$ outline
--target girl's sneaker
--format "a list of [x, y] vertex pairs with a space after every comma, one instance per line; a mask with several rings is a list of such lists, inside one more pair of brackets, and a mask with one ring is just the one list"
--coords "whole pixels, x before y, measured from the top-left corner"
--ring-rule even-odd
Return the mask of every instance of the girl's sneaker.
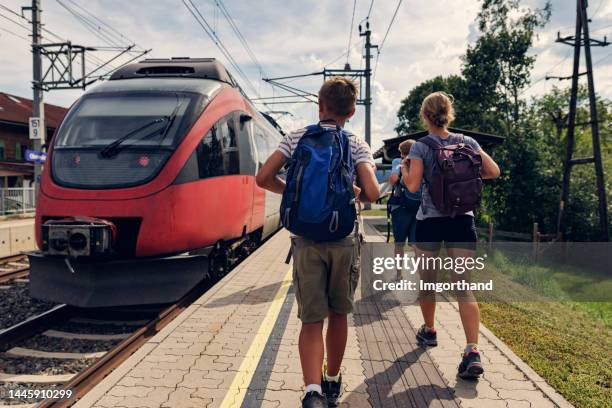
[[424, 324], [418, 331], [416, 335], [417, 342], [422, 345], [428, 346], [430, 347], [434, 347], [438, 345], [437, 340], [437, 331], [428, 329]]
[[479, 353], [477, 349], [473, 348], [467, 353], [463, 353], [462, 360], [458, 368], [458, 375], [460, 378], [473, 380], [478, 379], [480, 375], [484, 372], [481, 361]]

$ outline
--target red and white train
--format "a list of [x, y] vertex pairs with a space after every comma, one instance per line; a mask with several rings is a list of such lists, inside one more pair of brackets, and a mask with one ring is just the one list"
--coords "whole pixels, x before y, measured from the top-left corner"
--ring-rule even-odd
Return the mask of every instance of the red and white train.
[[279, 197], [256, 187], [255, 172], [282, 138], [281, 130], [272, 119], [258, 112], [223, 66], [213, 59], [174, 58], [147, 60], [126, 66], [115, 72], [110, 79], [84, 94], [71, 108], [52, 140], [42, 178], [36, 213], [36, 238], [40, 251], [30, 254], [31, 295], [37, 298], [84, 307], [163, 303], [176, 300], [209, 274], [223, 273], [235, 252], [248, 250], [279, 228]]

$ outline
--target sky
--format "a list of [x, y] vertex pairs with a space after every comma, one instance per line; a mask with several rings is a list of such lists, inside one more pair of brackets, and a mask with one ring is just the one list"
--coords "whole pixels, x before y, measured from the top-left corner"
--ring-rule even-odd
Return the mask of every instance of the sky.
[[[347, 60], [354, 69], [362, 67], [362, 39], [358, 33], [358, 24], [367, 16], [372, 0], [262, 0], [252, 1], [226, 0], [222, 2], [255, 56], [255, 62], [249, 55], [214, 0], [192, 0], [243, 71], [254, 89], [234, 71], [232, 71], [251, 98], [286, 94], [262, 81], [262, 77], [275, 77], [316, 72], [324, 68], [343, 68]], [[479, 0], [402, 0], [394, 23], [389, 26], [399, 0], [374, 0], [369, 19], [374, 44], [382, 44], [372, 86], [372, 145], [376, 150], [384, 139], [394, 137], [398, 109], [403, 98], [419, 83], [439, 75], [459, 74], [466, 46], [479, 38], [475, 20], [480, 7]], [[193, 57], [215, 57], [228, 62], [180, 0], [42, 0], [42, 21], [46, 29], [79, 45], [103, 47], [109, 38], [100, 37], [99, 26], [110, 29], [100, 23], [88, 28], [61, 4], [82, 13], [86, 10], [123, 36], [114, 41], [123, 44], [135, 42], [139, 48], [152, 49], [148, 57], [188, 56]], [[576, 7], [574, 0], [552, 0], [552, 17], [548, 25], [539, 32], [531, 53], [537, 57], [532, 76], [532, 85], [522, 96], [528, 98], [547, 92], [554, 85], [569, 86], [569, 82], [545, 81], [544, 75], [571, 75], [572, 48], [555, 42], [558, 31], [563, 35], [573, 34]], [[31, 98], [31, 58], [27, 29], [10, 21], [7, 17], [23, 25], [26, 21], [0, 7], [0, 91]], [[287, 111], [291, 114], [275, 114], [285, 129], [297, 128], [317, 120], [317, 107], [313, 103], [260, 105], [261, 110]], [[605, 97], [612, 98], [612, 46], [592, 48], [596, 90]], [[612, 0], [590, 0], [588, 12], [592, 20], [590, 28], [594, 38], [612, 37]], [[82, 90], [56, 90], [45, 93], [45, 101], [68, 107], [82, 94]], [[317, 76], [291, 81], [291, 85], [316, 94], [323, 78]], [[364, 128], [363, 106], [346, 127], [362, 136]], [[22, 6], [28, 5], [28, 0], [0, 0], [0, 5], [19, 13]], [[94, 57], [103, 60], [113, 57], [114, 51], [93, 51]], [[524, 7], [542, 7], [545, 0], [523, 0]], [[89, 60], [88, 67], [96, 66], [95, 61]]]

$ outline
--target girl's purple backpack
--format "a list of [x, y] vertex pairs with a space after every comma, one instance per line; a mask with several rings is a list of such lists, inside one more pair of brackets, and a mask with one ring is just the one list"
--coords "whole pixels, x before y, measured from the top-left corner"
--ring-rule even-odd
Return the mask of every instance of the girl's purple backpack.
[[427, 136], [417, 140], [431, 148], [434, 155], [434, 164], [432, 180], [427, 180], [428, 189], [434, 205], [442, 214], [453, 217], [457, 214], [462, 214], [475, 209], [479, 207], [481, 199], [482, 185], [481, 171], [482, 163], [481, 155], [467, 144], [465, 144], [463, 135], [451, 135], [451, 145], [444, 146], [433, 138]]

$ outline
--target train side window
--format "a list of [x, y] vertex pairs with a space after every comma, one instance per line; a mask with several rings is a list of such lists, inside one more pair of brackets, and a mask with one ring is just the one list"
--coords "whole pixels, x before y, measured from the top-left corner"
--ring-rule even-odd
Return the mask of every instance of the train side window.
[[200, 179], [211, 177], [220, 176], [224, 174], [223, 161], [223, 151], [219, 135], [218, 127], [216, 124], [208, 131], [196, 148], [197, 155], [198, 169]]
[[240, 173], [239, 158], [239, 153], [237, 145], [237, 136], [235, 119], [234, 115], [229, 115], [220, 121], [218, 126], [220, 131], [223, 149], [223, 164], [224, 174], [228, 175]]

